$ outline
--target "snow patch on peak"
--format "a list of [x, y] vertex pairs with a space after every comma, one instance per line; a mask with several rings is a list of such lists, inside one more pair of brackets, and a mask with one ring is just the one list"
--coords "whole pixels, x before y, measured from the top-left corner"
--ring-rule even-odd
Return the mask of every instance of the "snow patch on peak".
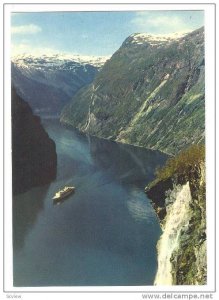
[[186, 32], [177, 32], [169, 34], [156, 34], [140, 33], [136, 33], [131, 35], [131, 44], [143, 44], [147, 43], [153, 46], [154, 45], [156, 45], [171, 42], [175, 40], [178, 40], [182, 38], [189, 33], [188, 31]]
[[102, 67], [106, 61], [111, 57], [109, 56], [88, 56], [76, 54], [60, 53], [56, 53], [54, 54], [35, 55], [23, 54], [16, 55], [11, 57], [12, 62], [16, 63], [18, 65], [23, 68], [27, 67], [27, 63], [29, 65], [36, 65], [36, 63], [39, 67], [41, 65], [54, 66], [60, 66], [66, 63], [70, 62], [82, 65], [86, 65], [88, 64], [97, 67]]

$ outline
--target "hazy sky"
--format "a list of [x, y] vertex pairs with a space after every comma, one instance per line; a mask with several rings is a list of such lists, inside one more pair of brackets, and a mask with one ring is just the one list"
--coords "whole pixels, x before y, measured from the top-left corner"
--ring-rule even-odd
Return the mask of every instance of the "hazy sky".
[[183, 31], [190, 31], [198, 28], [204, 25], [204, 12], [200, 11], [134, 11], [132, 12], [62, 12], [28, 13], [12, 13], [11, 21], [12, 49], [13, 54], [23, 53], [44, 54], [63, 52], [87, 55], [111, 55], [120, 47], [122, 43], [131, 33], [144, 32], [155, 34], [164, 34]]

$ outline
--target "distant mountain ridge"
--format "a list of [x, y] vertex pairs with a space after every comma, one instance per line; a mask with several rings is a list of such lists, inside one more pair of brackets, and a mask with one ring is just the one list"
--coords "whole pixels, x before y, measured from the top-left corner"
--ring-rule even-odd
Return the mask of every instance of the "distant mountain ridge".
[[84, 65], [89, 65], [87, 64], [97, 67], [102, 67], [105, 62], [111, 57], [107, 56], [92, 56], [75, 54], [57, 53], [56, 54], [52, 54], [48, 55], [48, 54], [41, 55], [21, 54], [12, 56], [12, 59], [11, 59], [14, 63], [26, 66], [27, 62], [29, 65], [34, 64], [38, 65], [43, 64], [49, 64], [52, 66], [54, 65], [59, 66], [63, 65], [63, 63], [73, 62], [78, 63]]
[[19, 95], [30, 104], [35, 113], [42, 115], [58, 115], [63, 107], [73, 96], [80, 88], [92, 82], [95, 76], [108, 57], [100, 57], [58, 54], [53, 55], [44, 55], [40, 56], [26, 55], [21, 55], [12, 57], [12, 81]]
[[204, 27], [187, 34], [164, 36], [155, 36], [147, 34], [133, 34], [126, 39], [120, 48], [105, 64], [91, 85], [80, 90], [73, 98], [70, 104], [63, 109], [60, 120], [64, 123], [68, 124], [90, 134], [126, 143], [160, 150], [170, 154], [175, 154], [180, 150], [193, 143], [202, 143], [205, 138], [205, 93], [204, 78], [205, 74], [204, 43]]

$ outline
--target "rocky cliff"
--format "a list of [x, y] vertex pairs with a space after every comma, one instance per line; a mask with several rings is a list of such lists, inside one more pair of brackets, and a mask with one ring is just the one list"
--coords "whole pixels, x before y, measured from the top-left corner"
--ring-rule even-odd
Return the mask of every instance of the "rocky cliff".
[[32, 111], [29, 105], [18, 96], [14, 88], [12, 88], [12, 175], [13, 193], [17, 194], [25, 191], [32, 187], [45, 184], [51, 182], [56, 176], [56, 168], [57, 162], [56, 147], [54, 141], [50, 139], [48, 135], [42, 126], [39, 117], [33, 115]]
[[158, 254], [158, 268], [154, 284], [157, 285], [203, 285], [207, 283], [206, 228], [205, 186], [205, 170], [204, 161], [200, 158], [199, 162], [195, 163], [192, 168], [191, 166], [183, 173], [177, 172], [172, 176], [165, 180], [155, 181], [153, 184], [146, 188], [146, 192], [151, 200], [160, 220], [163, 232], [157, 246]]
[[204, 101], [205, 97], [204, 82], [204, 29], [202, 28], [183, 36], [154, 36], [146, 34], [134, 34], [127, 38], [119, 49], [105, 64], [91, 85], [81, 89], [73, 98], [72, 102], [63, 109], [61, 116], [61, 121], [90, 134], [131, 144], [143, 146], [153, 149], [158, 149], [171, 154], [175, 154], [181, 149], [193, 143], [201, 143], [204, 139]]

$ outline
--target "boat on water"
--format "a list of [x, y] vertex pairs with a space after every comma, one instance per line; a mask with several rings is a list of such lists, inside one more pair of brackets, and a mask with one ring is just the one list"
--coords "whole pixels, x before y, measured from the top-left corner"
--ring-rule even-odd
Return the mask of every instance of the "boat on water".
[[58, 201], [63, 199], [70, 195], [71, 194], [75, 191], [75, 187], [67, 186], [64, 187], [64, 188], [55, 193], [54, 197], [52, 198], [54, 201]]

